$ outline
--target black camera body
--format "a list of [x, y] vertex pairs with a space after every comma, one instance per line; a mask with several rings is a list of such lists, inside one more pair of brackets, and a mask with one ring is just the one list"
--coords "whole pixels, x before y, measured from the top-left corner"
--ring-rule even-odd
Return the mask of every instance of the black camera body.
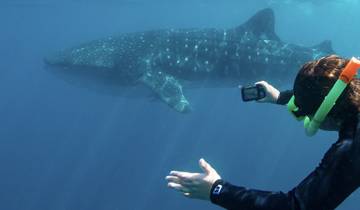
[[266, 93], [265, 89], [262, 85], [258, 84], [251, 86], [241, 87], [241, 91], [242, 99], [244, 102], [251, 101], [259, 100], [265, 97], [266, 97]]

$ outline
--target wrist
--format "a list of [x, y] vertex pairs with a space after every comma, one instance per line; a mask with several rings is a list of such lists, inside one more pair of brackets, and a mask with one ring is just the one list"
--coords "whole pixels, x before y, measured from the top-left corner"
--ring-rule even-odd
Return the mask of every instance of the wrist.
[[276, 90], [274, 90], [273, 97], [273, 103], [275, 103], [276, 104], [280, 96], [280, 91]]
[[211, 188], [209, 197], [211, 202], [214, 203], [215, 203], [215, 197], [220, 194], [224, 183], [225, 183], [225, 181], [221, 179], [217, 179], [219, 180], [216, 180], [213, 184]]

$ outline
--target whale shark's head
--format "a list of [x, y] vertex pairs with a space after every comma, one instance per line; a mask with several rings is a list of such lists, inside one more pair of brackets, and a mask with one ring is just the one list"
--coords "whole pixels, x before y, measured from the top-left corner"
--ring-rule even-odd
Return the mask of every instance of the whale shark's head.
[[71, 48], [59, 51], [44, 58], [44, 62], [49, 65], [57, 66], [70, 67], [68, 66], [77, 67], [84, 67], [107, 68], [114, 68], [115, 66], [114, 59], [117, 55], [117, 51], [111, 46], [109, 41], [103, 39], [94, 41]]
[[[116, 40], [111, 37], [92, 41], [77, 46], [59, 51], [49, 55], [44, 58], [44, 63], [57, 74], [64, 78], [65, 77], [72, 77], [72, 80], [79, 79], [83, 80], [86, 78], [96, 82], [113, 84], [114, 83], [119, 86], [125, 86], [135, 81], [130, 78], [134, 75], [129, 75], [129, 72], [119, 67], [124, 63], [115, 63], [118, 62], [123, 62], [120, 55]], [[130, 72], [135, 74], [135, 71]]]
[[[117, 68], [114, 65], [110, 58], [112, 55], [105, 56], [101, 53], [97, 53], [88, 47], [83, 47], [79, 47], [63, 50], [52, 54], [44, 58], [45, 68], [50, 73], [72, 85], [89, 89], [93, 91], [113, 95], [123, 95], [124, 89], [133, 86], [135, 81], [128, 78]], [[150, 94], [146, 93], [144, 94], [148, 95]]]

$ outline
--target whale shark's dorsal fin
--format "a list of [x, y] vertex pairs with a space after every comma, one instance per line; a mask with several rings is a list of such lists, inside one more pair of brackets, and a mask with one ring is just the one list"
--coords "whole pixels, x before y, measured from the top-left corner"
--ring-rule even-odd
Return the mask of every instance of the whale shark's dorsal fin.
[[237, 28], [238, 32], [242, 33], [247, 32], [251, 32], [257, 37], [262, 39], [266, 39], [280, 41], [279, 37], [275, 34], [275, 19], [273, 10], [269, 8], [264, 9], [259, 11], [246, 22], [238, 27]]

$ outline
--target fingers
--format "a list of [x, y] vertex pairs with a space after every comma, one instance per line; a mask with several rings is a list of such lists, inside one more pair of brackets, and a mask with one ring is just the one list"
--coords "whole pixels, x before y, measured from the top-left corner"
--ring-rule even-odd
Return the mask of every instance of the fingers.
[[194, 180], [192, 178], [196, 177], [196, 176], [195, 172], [191, 177], [181, 177], [173, 175], [166, 176], [165, 179], [170, 183], [174, 183], [179, 184], [190, 189], [191, 188], [194, 186]]
[[168, 187], [178, 191], [184, 193], [185, 196], [185, 192], [187, 194], [189, 194], [190, 190], [186, 187], [180, 184], [170, 182], [169, 184], [168, 182]]
[[268, 98], [269, 84], [265, 81], [258, 81], [260, 82], [256, 82], [255, 85], [259, 85], [263, 87], [266, 91], [266, 96], [264, 98], [257, 100], [256, 101], [256, 102], [263, 103], [268, 102], [269, 99]]
[[191, 195], [190, 193], [184, 193], [182, 194], [186, 197], [189, 197], [190, 199]]
[[179, 192], [184, 196], [189, 198], [204, 199], [208, 199], [209, 192], [212, 185], [209, 181], [209, 177], [214, 176], [218, 176], [216, 172], [204, 159], [200, 159], [199, 162], [200, 167], [206, 172], [204, 173], [194, 173], [178, 171], [171, 171], [169, 175], [165, 177], [168, 183], [167, 186]]
[[256, 102], [263, 103], [269, 102], [269, 101], [268, 97], [264, 97], [264, 98], [257, 100], [256, 101]]
[[269, 84], [265, 81], [258, 81], [260, 82], [256, 82], [255, 85], [261, 85], [266, 88]]
[[195, 176], [199, 174], [197, 173], [184, 172], [180, 171], [171, 171], [170, 174], [171, 176], [175, 176], [180, 178], [183, 179], [190, 179]]
[[206, 173], [204, 174], [209, 174], [214, 170], [209, 163], [207, 163], [202, 157], [199, 161], [199, 165], [201, 169]]
[[179, 184], [181, 183], [180, 179], [176, 176], [166, 176], [165, 179], [169, 182], [171, 182]]
[[267, 96], [259, 100], [257, 100], [257, 102], [264, 103], [276, 103], [276, 102], [279, 97], [280, 92], [274, 87], [265, 81], [260, 81], [255, 83], [256, 85], [260, 85], [264, 87], [265, 89], [266, 95]]
[[260, 81], [255, 83], [256, 85], [260, 85], [263, 86], [266, 90], [268, 92], [272, 94], [275, 94], [278, 90], [270, 84], [268, 82], [264, 81]]
[[266, 93], [266, 97], [262, 98], [263, 99], [256, 100], [256, 102], [265, 103], [263, 102], [268, 102], [268, 97], [269, 87], [269, 83], [268, 83], [265, 81], [258, 81], [260, 82], [256, 82], [255, 85], [261, 85], [264, 89], [265, 87]]
[[194, 198], [194, 193], [197, 194], [195, 193], [199, 190], [198, 189], [194, 184], [189, 182], [190, 183], [174, 183], [182, 181], [176, 177], [171, 176], [167, 176], [166, 179], [168, 180], [172, 180], [176, 182], [171, 182], [168, 183], [168, 187], [175, 190], [179, 192], [184, 196], [188, 198]]

